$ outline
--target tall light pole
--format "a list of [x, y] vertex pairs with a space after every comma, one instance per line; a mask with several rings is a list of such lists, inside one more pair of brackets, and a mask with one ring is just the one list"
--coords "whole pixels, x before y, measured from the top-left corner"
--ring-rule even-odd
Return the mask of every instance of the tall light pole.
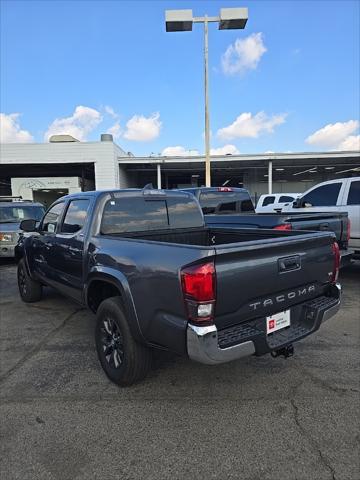
[[210, 131], [209, 108], [209, 101], [208, 60], [208, 22], [219, 22], [219, 30], [230, 29], [244, 29], [248, 18], [248, 8], [225, 8], [220, 10], [220, 16], [210, 17], [206, 15], [203, 17], [193, 17], [192, 9], [182, 10], [165, 10], [166, 32], [185, 31], [192, 31], [192, 27], [193, 23], [204, 23], [204, 78], [205, 100], [205, 183], [207, 187], [211, 186], [210, 146]]

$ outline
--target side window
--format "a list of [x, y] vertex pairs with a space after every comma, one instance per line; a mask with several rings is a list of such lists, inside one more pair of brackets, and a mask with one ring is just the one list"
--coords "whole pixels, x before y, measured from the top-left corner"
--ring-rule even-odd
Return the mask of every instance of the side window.
[[61, 227], [61, 233], [76, 233], [82, 229], [86, 221], [87, 213], [90, 201], [87, 199], [78, 199], [70, 202], [66, 212], [64, 220]]
[[268, 196], [264, 198], [262, 206], [266, 206], [274, 203], [275, 199], [275, 197], [273, 196]]
[[352, 181], [351, 184], [348, 196], [347, 204], [350, 205], [360, 205], [360, 181]]
[[42, 223], [41, 230], [45, 232], [53, 233], [55, 232], [58, 221], [58, 219], [62, 211], [64, 206], [64, 202], [60, 202], [53, 206], [47, 213], [44, 218]]
[[302, 203], [305, 207], [305, 203], [309, 204], [312, 206], [336, 206], [339, 193], [341, 187], [341, 183], [333, 183], [325, 185], [316, 188], [310, 192], [302, 198]]
[[279, 203], [291, 202], [294, 201], [294, 197], [290, 196], [280, 196], [279, 201]]

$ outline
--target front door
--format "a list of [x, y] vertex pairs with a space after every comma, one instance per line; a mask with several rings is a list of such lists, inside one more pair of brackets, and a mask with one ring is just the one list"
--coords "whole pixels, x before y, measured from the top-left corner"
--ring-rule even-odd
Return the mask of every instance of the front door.
[[84, 241], [84, 232], [87, 221], [87, 215], [90, 203], [90, 198], [74, 198], [69, 201], [61, 223], [58, 227], [55, 241], [56, 245], [56, 265], [57, 277], [58, 283], [57, 288], [65, 294], [70, 296], [79, 301], [81, 300], [83, 281], [83, 263]]
[[33, 253], [32, 258], [33, 264], [32, 269], [39, 278], [44, 280], [51, 285], [56, 279], [56, 272], [54, 271], [54, 267], [57, 262], [56, 253], [56, 232], [65, 206], [65, 202], [61, 201], [52, 206], [45, 215], [39, 227], [39, 234], [32, 236], [32, 249]]

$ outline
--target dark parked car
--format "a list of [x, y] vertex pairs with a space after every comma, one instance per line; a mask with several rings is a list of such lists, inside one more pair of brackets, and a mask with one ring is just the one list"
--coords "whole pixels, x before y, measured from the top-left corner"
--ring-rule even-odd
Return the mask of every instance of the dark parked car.
[[231, 361], [247, 355], [268, 353], [290, 355], [293, 343], [317, 330], [322, 322], [334, 315], [339, 310], [341, 290], [337, 280], [339, 264], [339, 250], [333, 233], [206, 227], [199, 204], [189, 192], [134, 189], [73, 194], [60, 199], [50, 207], [38, 226], [35, 221], [27, 220], [21, 223], [22, 230], [34, 233], [21, 239], [16, 249], [19, 292], [25, 302], [40, 301], [43, 285], [51, 286], [89, 308], [98, 315], [95, 336], [97, 350], [101, 365], [110, 379], [121, 385], [129, 385], [145, 377], [151, 363], [151, 350], [155, 348], [168, 350], [206, 364], [214, 364]]

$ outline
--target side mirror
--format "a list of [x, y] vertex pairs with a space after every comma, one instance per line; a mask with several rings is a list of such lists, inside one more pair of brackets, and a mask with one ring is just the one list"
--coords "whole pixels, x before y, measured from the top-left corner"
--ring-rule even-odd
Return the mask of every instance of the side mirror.
[[20, 224], [20, 229], [25, 232], [34, 232], [38, 229], [37, 228], [38, 221], [37, 221], [33, 219], [24, 219], [26, 220], [22, 220]]
[[292, 204], [293, 208], [300, 208], [301, 204], [301, 203], [300, 199], [296, 199]]

